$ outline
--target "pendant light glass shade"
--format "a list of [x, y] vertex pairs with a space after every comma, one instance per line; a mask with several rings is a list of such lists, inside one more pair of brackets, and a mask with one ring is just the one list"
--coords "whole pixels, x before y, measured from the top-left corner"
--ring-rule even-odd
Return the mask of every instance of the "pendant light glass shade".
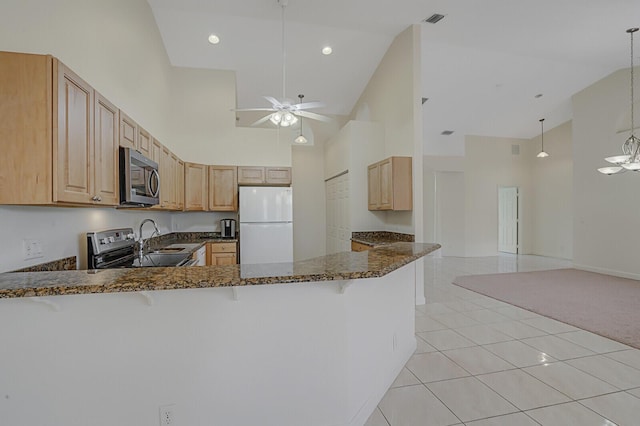
[[[300, 129], [299, 136], [297, 136], [293, 141], [297, 144], [304, 144], [308, 143], [308, 141], [306, 137], [302, 134], [302, 129], [303, 121], [301, 117], [300, 119]], [[299, 103], [302, 103], [304, 96], [303, 94], [299, 94], [298, 96], [299, 100]]]
[[634, 130], [634, 71], [633, 34], [639, 30], [638, 28], [631, 28], [625, 31], [630, 34], [630, 48], [631, 58], [630, 79], [631, 115], [631, 120], [630, 135], [625, 141], [622, 146], [622, 151], [623, 155], [610, 156], [605, 158], [605, 161], [616, 165], [618, 167], [605, 167], [597, 169], [599, 172], [608, 175], [620, 173], [627, 170], [634, 171], [640, 171], [640, 140], [633, 134]]
[[541, 151], [537, 154], [537, 158], [543, 158], [550, 157], [548, 153], [544, 151], [544, 127], [543, 123], [545, 119], [543, 118], [539, 120], [541, 124]]

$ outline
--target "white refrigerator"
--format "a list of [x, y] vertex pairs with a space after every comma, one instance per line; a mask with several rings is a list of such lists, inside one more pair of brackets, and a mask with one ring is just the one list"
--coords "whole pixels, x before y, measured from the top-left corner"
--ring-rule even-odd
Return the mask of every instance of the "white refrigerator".
[[239, 214], [240, 264], [293, 262], [293, 233], [292, 210], [292, 191], [290, 187], [239, 187]]

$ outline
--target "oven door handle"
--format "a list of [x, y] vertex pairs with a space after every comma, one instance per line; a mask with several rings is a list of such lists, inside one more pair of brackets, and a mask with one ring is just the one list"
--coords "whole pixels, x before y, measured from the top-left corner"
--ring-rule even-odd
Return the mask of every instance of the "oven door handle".
[[[150, 193], [152, 197], [158, 197], [158, 196], [160, 189], [160, 177], [158, 172], [156, 169], [152, 169], [152, 171], [147, 182], [147, 189], [148, 193]], [[155, 193], [152, 189], [153, 187], [152, 183], [152, 180], [155, 180], [156, 184], [156, 188]]]

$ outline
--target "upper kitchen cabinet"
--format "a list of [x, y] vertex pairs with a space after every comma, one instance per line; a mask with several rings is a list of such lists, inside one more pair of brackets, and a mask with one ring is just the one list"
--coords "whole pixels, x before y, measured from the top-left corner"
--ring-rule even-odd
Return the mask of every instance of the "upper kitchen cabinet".
[[239, 167], [233, 166], [215, 166], [209, 166], [209, 182], [208, 205], [210, 211], [238, 211], [238, 179]]
[[96, 195], [104, 205], [117, 205], [119, 196], [118, 179], [118, 160], [117, 155], [119, 128], [119, 110], [106, 99], [97, 92], [95, 92], [94, 145], [94, 154], [95, 166], [93, 167], [94, 173], [94, 186]]
[[151, 153], [153, 137], [144, 129], [138, 125], [137, 139], [138, 151], [147, 157], [151, 157]]
[[119, 146], [131, 148], [137, 150], [138, 148], [138, 127], [137, 123], [123, 112], [120, 112], [120, 131]]
[[[113, 121], [117, 119], [119, 111], [102, 98], [99, 108], [95, 103], [96, 94], [93, 88], [59, 61], [48, 55], [40, 55], [0, 52], [0, 144], [3, 153], [0, 157], [0, 204], [47, 204], [74, 205], [97, 204], [113, 205], [117, 203], [115, 195], [116, 181], [112, 182], [116, 159], [115, 139]], [[99, 146], [95, 146], [95, 113], [100, 115]], [[97, 170], [103, 167], [110, 169], [102, 173]], [[100, 173], [100, 178], [96, 180], [96, 173]]]
[[238, 169], [238, 185], [262, 185], [287, 186], [291, 185], [291, 167], [270, 167], [248, 166], [240, 166]]
[[185, 179], [185, 162], [181, 160], [173, 153], [172, 158], [175, 163], [176, 167], [175, 172], [175, 182], [174, 203], [175, 209], [180, 211], [184, 210]]
[[395, 210], [400, 211], [412, 210], [412, 157], [391, 157], [368, 166], [368, 210]]
[[200, 164], [185, 162], [184, 167], [184, 211], [208, 211], [208, 166]]

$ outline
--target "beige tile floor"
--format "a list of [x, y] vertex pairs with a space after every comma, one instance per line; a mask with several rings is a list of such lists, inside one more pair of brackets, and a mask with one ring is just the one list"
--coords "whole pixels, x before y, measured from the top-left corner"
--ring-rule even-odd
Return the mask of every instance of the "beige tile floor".
[[558, 425], [565, 426], [635, 426], [640, 425], [640, 351], [588, 332], [450, 284], [456, 276], [489, 273], [539, 270], [572, 267], [569, 261], [533, 256], [502, 255], [495, 257], [477, 258], [427, 257], [425, 263], [425, 294], [428, 304], [416, 307], [416, 333], [418, 348], [364, 426], [434, 426], [457, 425], [480, 426]]

